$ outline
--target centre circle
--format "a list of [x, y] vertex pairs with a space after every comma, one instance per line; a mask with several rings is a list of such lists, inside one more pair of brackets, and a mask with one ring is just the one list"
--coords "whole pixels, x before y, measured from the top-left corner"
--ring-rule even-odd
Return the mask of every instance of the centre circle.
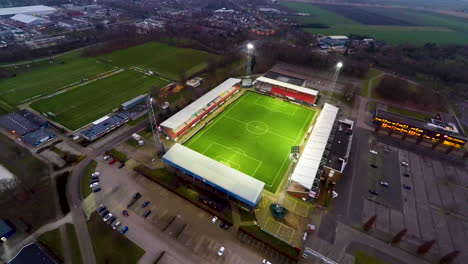
[[247, 129], [250, 133], [260, 135], [267, 133], [269, 128], [268, 125], [262, 122], [258, 121], [251, 121], [247, 123]]

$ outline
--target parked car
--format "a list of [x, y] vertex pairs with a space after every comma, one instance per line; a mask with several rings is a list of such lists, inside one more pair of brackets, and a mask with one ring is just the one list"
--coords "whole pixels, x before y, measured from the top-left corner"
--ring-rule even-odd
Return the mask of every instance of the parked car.
[[374, 164], [370, 164], [371, 167], [374, 168], [378, 168], [378, 166]]
[[99, 179], [97, 178], [91, 178], [91, 183], [90, 181], [91, 184], [97, 182], [99, 182]]
[[116, 161], [115, 159], [111, 159], [109, 162], [110, 165], [114, 164]]
[[402, 160], [401, 165], [406, 167], [410, 165], [407, 163], [408, 162], [403, 161]]
[[94, 193], [101, 191], [101, 188], [99, 187], [95, 188], [93, 190]]
[[143, 217], [145, 217], [145, 218], [150, 215], [151, 211], [152, 210], [147, 210], [143, 213]]
[[147, 207], [150, 202], [150, 201], [147, 200], [143, 202], [141, 207], [143, 208]]
[[127, 210], [123, 210], [122, 213], [124, 216], [128, 217], [129, 215], [128, 211]]
[[403, 173], [404, 178], [405, 177], [409, 177], [410, 175], [407, 173]]
[[381, 185], [385, 187], [389, 187], [389, 186], [388, 182], [382, 181], [381, 180], [380, 185]]
[[213, 224], [216, 223], [217, 219], [218, 221], [218, 217], [214, 216], [216, 217], [213, 217], [211, 221]]
[[99, 181], [99, 177], [97, 176], [91, 176], [91, 181]]
[[98, 187], [99, 186], [99, 182], [97, 181], [98, 182], [94, 182], [90, 184], [90, 188]]
[[99, 213], [100, 216], [103, 217], [109, 213], [110, 212], [106, 209], [102, 211]]
[[370, 154], [371, 153], [375, 155], [379, 154], [378, 153], [378, 152], [374, 150], [370, 150]]
[[118, 167], [119, 169], [124, 167], [125, 165], [126, 164], [122, 162]]
[[106, 222], [107, 224], [111, 224], [117, 219], [115, 218], [117, 217], [113, 216], [107, 220]]
[[378, 193], [374, 190], [369, 190], [369, 194], [370, 193], [374, 195], [378, 195]]
[[218, 252], [218, 254], [217, 252], [218, 256], [222, 256], [224, 254], [225, 248], [223, 247], [221, 247]]
[[411, 186], [404, 184], [403, 183], [403, 188], [409, 190], [411, 190]]
[[100, 176], [100, 172], [93, 172], [91, 175], [92, 177], [99, 176]]
[[106, 222], [107, 221], [113, 216], [112, 213], [109, 213], [102, 219]]
[[105, 159], [105, 161], [109, 159], [111, 157], [109, 155], [105, 155], [103, 158], [104, 161]]
[[100, 205], [96, 210], [97, 213], [99, 213], [105, 210], [106, 208], [107, 207], [102, 204], [100, 204]]
[[229, 229], [230, 225], [229, 224], [225, 222], [221, 222], [219, 226], [221, 228], [226, 230]]
[[135, 199], [139, 199], [141, 196], [142, 195], [138, 192], [136, 192], [133, 196], [132, 198]]
[[128, 230], [128, 227], [126, 226], [124, 226], [120, 231], [121, 234], [125, 234]]
[[262, 262], [262, 264], [273, 264], [271, 262], [265, 259], [263, 259]]
[[112, 226], [112, 229], [115, 230], [121, 225], [120, 221], [115, 222]]

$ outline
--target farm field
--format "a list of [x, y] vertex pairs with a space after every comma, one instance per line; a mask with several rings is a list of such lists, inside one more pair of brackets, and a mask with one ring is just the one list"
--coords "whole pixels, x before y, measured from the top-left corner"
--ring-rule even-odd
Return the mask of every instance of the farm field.
[[353, 34], [369, 36], [393, 44], [400, 44], [407, 43], [417, 45], [423, 45], [427, 43], [448, 44], [464, 44], [468, 43], [468, 19], [415, 10], [396, 8], [364, 7], [352, 6], [326, 5], [317, 5], [304, 3], [288, 2], [284, 2], [283, 5], [294, 11], [301, 12], [305, 12], [311, 14], [310, 16], [300, 17], [295, 17], [298, 21], [302, 23], [305, 30], [310, 33], [326, 35], [348, 35]]
[[186, 142], [185, 146], [213, 159], [264, 182], [266, 189], [275, 193], [289, 165], [289, 155], [292, 146], [299, 145], [314, 116], [315, 112], [305, 107], [250, 92], [246, 92], [226, 109], [208, 125]]
[[126, 70], [103, 79], [97, 80], [91, 83], [73, 89], [55, 96], [37, 101], [31, 104], [32, 108], [39, 112], [51, 112], [55, 114], [54, 120], [71, 130], [75, 130], [87, 124], [92, 122], [109, 113], [116, 108], [122, 103], [135, 97], [141, 94], [145, 94], [151, 86], [161, 87], [167, 84], [168, 82], [159, 78], [154, 77], [150, 77], [138, 72], [130, 70]]
[[155, 42], [152, 42], [121, 50], [105, 55], [99, 57], [99, 59], [108, 63], [121, 67], [135, 66], [138, 67], [156, 72], [163, 77], [170, 79], [179, 79], [182, 74], [188, 76], [203, 69], [207, 65], [206, 62], [209, 57], [216, 56], [206, 52], [187, 48], [178, 48]]
[[65, 86], [79, 81], [85, 78], [90, 78], [104, 72], [111, 70], [113, 67], [98, 61], [94, 58], [82, 58], [78, 52], [74, 52], [55, 59], [53, 64], [47, 60], [36, 63], [27, 64], [16, 68], [12, 67], [8, 67], [8, 69], [17, 73], [16, 77], [0, 80], [0, 100], [12, 105], [18, 105], [24, 101], [38, 96], [45, 95], [55, 92]]

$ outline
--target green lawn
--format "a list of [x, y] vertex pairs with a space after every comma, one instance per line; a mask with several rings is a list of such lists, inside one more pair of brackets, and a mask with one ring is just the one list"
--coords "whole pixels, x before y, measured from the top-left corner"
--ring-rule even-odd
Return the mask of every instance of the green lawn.
[[247, 92], [233, 103], [212, 122], [200, 132], [187, 141], [185, 145], [194, 150], [264, 182], [267, 190], [275, 192], [284, 175], [289, 163], [289, 156], [291, 147], [299, 144], [316, 113], [308, 108], [251, 92]]
[[282, 2], [283, 5], [298, 12], [306, 12], [312, 16], [296, 17], [302, 24], [320, 24], [322, 28], [310, 26], [304, 30], [315, 34], [332, 35], [345, 35], [354, 34], [365, 35], [394, 44], [410, 43], [417, 45], [423, 45], [429, 42], [440, 44], [468, 44], [468, 20], [461, 18], [429, 12], [415, 10], [396, 8], [360, 7], [347, 7], [349, 13], [358, 12], [366, 12], [374, 16], [396, 19], [412, 25], [386, 25], [383, 23], [374, 25], [364, 24], [337, 13], [314, 4], [291, 2]]
[[180, 79], [180, 74], [185, 73], [186, 76], [196, 73], [206, 67], [206, 61], [211, 56], [215, 56], [206, 52], [192, 49], [183, 48], [179, 48], [155, 42], [152, 42], [121, 50], [99, 57], [99, 59], [111, 64], [122, 67], [134, 66], [151, 70], [158, 73], [162, 76], [169, 79]]
[[[362, 87], [360, 95], [366, 97], [368, 96], [369, 89], [373, 89], [371, 91], [371, 95], [373, 90], [378, 84], [383, 77], [383, 75], [379, 77], [376, 77], [383, 73], [382, 72], [378, 70], [370, 69], [366, 74], [362, 83]], [[369, 80], [372, 79], [373, 79], [372, 83], [372, 87], [369, 87]]]
[[357, 250], [355, 253], [355, 259], [354, 263], [357, 264], [385, 264], [384, 262], [372, 256], [368, 255], [361, 251]]
[[[92, 241], [96, 258], [96, 262], [100, 264], [107, 263], [118, 264], [123, 263], [121, 264], [137, 263], [140, 258], [144, 255], [144, 250], [140, 248], [117, 231], [113, 230], [110, 226], [103, 222], [101, 218], [94, 212], [88, 222], [88, 228]], [[130, 226], [128, 232], [134, 232]]]
[[46, 99], [40, 100], [31, 104], [32, 108], [40, 112], [52, 112], [57, 116], [53, 119], [71, 130], [75, 130], [100, 118], [109, 113], [114, 109], [120, 106], [120, 104], [141, 94], [147, 93], [150, 86], [162, 87], [168, 83], [164, 80], [154, 77], [150, 77], [138, 72], [130, 70], [126, 70], [109, 77], [102, 79], [93, 82]]
[[91, 180], [91, 174], [95, 171], [97, 164], [97, 162], [93, 160], [87, 165], [81, 176], [81, 197], [84, 199], [92, 193], [92, 191], [90, 187], [89, 187]]
[[9, 67], [9, 70], [17, 73], [16, 77], [0, 80], [0, 99], [11, 105], [16, 105], [26, 100], [42, 95], [46, 95], [61, 89], [63, 87], [86, 78], [90, 78], [104, 72], [111, 70], [112, 66], [106, 64], [98, 61], [94, 58], [86, 58], [80, 57], [78, 52], [74, 52], [57, 58], [53, 64], [49, 63], [48, 60], [36, 63], [29, 64], [30, 68], [24, 65], [17, 68]]
[[43, 245], [45, 247], [51, 252], [58, 258], [63, 261], [63, 251], [61, 242], [60, 233], [60, 232], [58, 228], [45, 233], [44, 233], [37, 238], [37, 241]]
[[66, 232], [68, 240], [72, 262], [74, 264], [82, 264], [83, 262], [79, 245], [75, 228], [73, 224], [66, 224]]

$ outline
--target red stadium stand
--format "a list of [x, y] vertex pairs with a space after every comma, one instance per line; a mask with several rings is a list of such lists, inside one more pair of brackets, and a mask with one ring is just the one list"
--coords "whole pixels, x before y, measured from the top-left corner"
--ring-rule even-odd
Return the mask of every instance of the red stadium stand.
[[271, 90], [271, 93], [275, 95], [281, 95], [279, 96], [289, 97], [305, 102], [312, 104], [315, 102], [315, 96], [306, 94], [304, 93], [287, 90], [281, 88], [277, 86], [273, 86]]

